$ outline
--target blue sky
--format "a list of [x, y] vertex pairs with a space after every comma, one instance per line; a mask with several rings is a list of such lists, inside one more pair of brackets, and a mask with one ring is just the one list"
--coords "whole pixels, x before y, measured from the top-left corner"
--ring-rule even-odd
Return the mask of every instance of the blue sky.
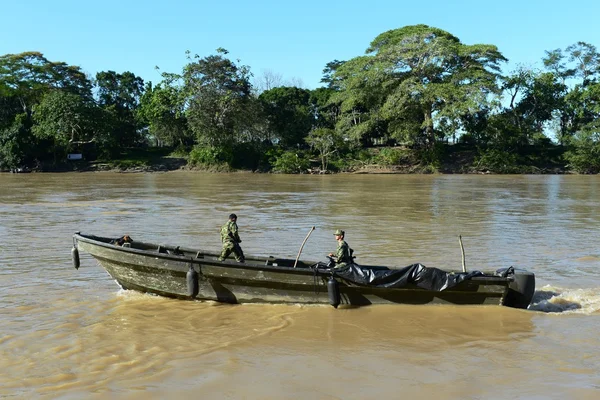
[[561, 1], [545, 0], [463, 1], [431, 0], [427, 2], [392, 0], [357, 1], [353, 0], [251, 1], [232, 0], [228, 1], [182, 0], [160, 1], [122, 0], [85, 1], [79, 0], [36, 0], [22, 1], [0, 0], [0, 54], [40, 51], [51, 61], [60, 61], [79, 66], [87, 73], [112, 70], [120, 73], [130, 71], [148, 81], [158, 82], [162, 79], [154, 67], [159, 66], [162, 71], [179, 73], [186, 63], [185, 50], [204, 57], [213, 54], [219, 46], [227, 49], [231, 58], [241, 60], [258, 77], [267, 69], [287, 79], [301, 80], [306, 88], [319, 88], [323, 66], [334, 59], [346, 60], [363, 54], [371, 41], [380, 33], [408, 25], [424, 24], [445, 30], [456, 36], [465, 44], [494, 44], [511, 62], [504, 67], [506, 72], [520, 64], [539, 66], [545, 50], [564, 48], [578, 41], [588, 42], [600, 48], [600, 0]]

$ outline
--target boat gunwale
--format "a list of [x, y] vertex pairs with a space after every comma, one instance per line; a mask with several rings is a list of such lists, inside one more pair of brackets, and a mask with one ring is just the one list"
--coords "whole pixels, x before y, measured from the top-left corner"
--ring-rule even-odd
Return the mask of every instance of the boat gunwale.
[[[123, 247], [90, 238], [89, 236], [110, 240], [110, 238], [91, 235], [87, 235], [80, 233], [73, 234], [74, 240], [83, 242], [115, 251], [168, 260], [179, 262], [198, 264], [207, 264], [213, 266], [229, 268], [230, 267], [235, 268], [257, 270], [263, 270], [304, 274], [308, 273], [313, 276], [316, 270], [317, 275], [325, 275], [319, 271], [309, 267], [293, 267], [278, 265], [260, 264], [257, 260], [268, 261], [269, 259], [290, 261], [291, 259], [274, 258], [269, 256], [261, 257], [251, 255], [246, 257], [246, 262], [250, 258], [250, 262], [241, 263], [229, 260], [220, 261], [216, 259], [215, 260], [164, 253], [159, 253], [149, 249], [138, 249], [131, 247]], [[189, 248], [179, 247], [181, 251], [194, 252], [218, 257], [217, 253]], [[158, 248], [159, 244], [139, 241], [139, 243], [145, 246]], [[310, 262], [298, 260], [306, 265], [313, 265], [318, 262]], [[168, 249], [175, 248], [172, 246], [165, 246], [161, 244], [164, 247]]]
[[[76, 240], [115, 251], [168, 260], [179, 262], [198, 264], [206, 264], [217, 267], [253, 270], [260, 270], [278, 272], [283, 272], [303, 275], [307, 274], [319, 276], [329, 276], [331, 272], [309, 267], [318, 263], [298, 260], [308, 267], [293, 267], [277, 265], [261, 264], [253, 260], [257, 259], [268, 261], [269, 259], [290, 261], [291, 259], [276, 258], [271, 256], [260, 257], [252, 255], [246, 257], [246, 262], [250, 258], [250, 262], [241, 263], [229, 260], [220, 261], [174, 254], [161, 253], [148, 249], [138, 249], [131, 247], [123, 247], [99, 240], [94, 239], [91, 237], [108, 240], [112, 240], [111, 238], [85, 234], [77, 232], [72, 236]], [[505, 286], [514, 281], [514, 276], [503, 277], [483, 272], [484, 276], [473, 276], [469, 280], [474, 281], [481, 284]], [[179, 250], [194, 253], [194, 252], [218, 257], [217, 253], [213, 252], [182, 247], [178, 247]], [[139, 243], [144, 246], [158, 248], [160, 245], [167, 249], [174, 249], [176, 247], [140, 241]], [[367, 268], [376, 266], [360, 265]], [[453, 273], [456, 271], [446, 271], [444, 272]]]

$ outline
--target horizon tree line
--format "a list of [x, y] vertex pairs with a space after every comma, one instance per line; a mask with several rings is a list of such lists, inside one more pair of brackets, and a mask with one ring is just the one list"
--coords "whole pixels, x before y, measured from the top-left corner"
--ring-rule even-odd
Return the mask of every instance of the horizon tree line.
[[254, 85], [250, 67], [230, 58], [225, 48], [203, 57], [186, 52], [187, 62], [180, 73], [164, 72], [159, 83], [146, 82], [131, 72], [102, 71], [90, 79], [78, 67], [46, 59], [40, 52], [0, 55], [0, 169], [64, 164], [68, 152], [84, 151], [87, 159], [116, 159], [124, 149], [166, 146], [175, 148], [193, 164], [293, 173], [306, 171], [312, 159], [317, 159], [321, 170], [346, 168], [353, 161], [366, 158], [365, 151], [383, 146], [410, 148], [422, 162], [437, 165], [448, 154], [450, 142], [475, 150], [476, 162], [502, 170], [502, 165], [539, 164], [561, 164], [576, 172], [600, 173], [600, 54], [592, 43], [578, 42], [563, 49], [546, 50], [542, 70], [521, 66], [504, 75], [501, 68], [508, 61], [493, 44], [465, 44], [447, 31], [425, 25], [413, 25], [380, 33], [367, 47], [364, 54], [345, 61], [333, 60], [323, 68], [322, 87], [310, 90], [296, 86], [283, 86], [280, 75], [267, 73], [260, 89]]

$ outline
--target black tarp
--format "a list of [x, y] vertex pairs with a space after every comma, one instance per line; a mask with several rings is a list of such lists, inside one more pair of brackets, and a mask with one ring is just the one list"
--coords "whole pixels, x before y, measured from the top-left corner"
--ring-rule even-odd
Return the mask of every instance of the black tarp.
[[391, 269], [387, 267], [381, 267], [373, 266], [363, 267], [356, 264], [350, 264], [339, 269], [334, 269], [330, 268], [324, 264], [320, 264], [317, 268], [322, 272], [330, 272], [334, 276], [358, 285], [385, 288], [400, 288], [413, 285], [423, 289], [434, 291], [442, 291], [451, 288], [464, 281], [476, 276], [482, 276], [483, 272], [477, 271], [454, 273], [449, 273], [440, 269], [427, 267], [419, 263], [416, 263], [400, 269]]

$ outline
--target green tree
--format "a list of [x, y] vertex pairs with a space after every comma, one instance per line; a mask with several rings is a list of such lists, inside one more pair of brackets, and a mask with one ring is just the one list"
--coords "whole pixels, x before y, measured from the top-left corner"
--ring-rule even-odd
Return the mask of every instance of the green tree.
[[359, 135], [375, 131], [385, 131], [398, 140], [419, 145], [432, 146], [438, 139], [435, 130], [436, 125], [440, 123], [460, 125], [461, 115], [475, 112], [488, 104], [490, 95], [499, 91], [497, 83], [501, 63], [506, 60], [495, 46], [482, 44], [464, 45], [454, 36], [440, 29], [422, 25], [416, 25], [388, 31], [376, 37], [367, 50], [367, 56], [359, 57], [345, 63], [334, 73], [341, 81], [342, 112], [348, 116], [341, 120], [354, 125], [367, 124], [366, 128], [356, 129]]
[[336, 59], [326, 64], [326, 65], [322, 72], [323, 74], [322, 78], [320, 82], [326, 84], [326, 88], [334, 90], [340, 90], [339, 83], [339, 77], [335, 74], [338, 69], [346, 62], [342, 61]]
[[104, 71], [96, 74], [95, 82], [97, 89], [98, 104], [106, 111], [106, 115], [112, 119], [111, 123], [113, 140], [121, 147], [134, 147], [140, 144], [143, 140], [140, 130], [140, 125], [136, 119], [136, 111], [139, 106], [141, 97], [144, 92], [144, 83], [143, 79], [128, 71], [121, 74], [111, 71]]
[[45, 140], [39, 140], [32, 135], [32, 110], [48, 92], [55, 90], [60, 90], [89, 101], [92, 99], [92, 84], [79, 67], [69, 65], [63, 62], [54, 62], [47, 59], [39, 52], [25, 52], [17, 54], [7, 54], [0, 57], [0, 152], [6, 163], [21, 166], [20, 164], [32, 164], [37, 159], [44, 156], [46, 144]]
[[516, 136], [513, 142], [518, 148], [533, 143], [536, 138], [545, 137], [545, 128], [555, 117], [556, 113], [563, 109], [564, 101], [567, 88], [562, 79], [553, 72], [541, 72], [528, 68], [521, 67], [510, 75], [504, 78], [503, 90], [509, 95], [509, 105], [504, 111], [510, 118], [504, 119], [507, 123], [512, 122], [515, 128], [510, 130], [507, 126], [507, 131], [512, 131]]
[[329, 160], [332, 155], [343, 147], [343, 138], [340, 133], [333, 129], [322, 128], [318, 128], [311, 131], [306, 139], [306, 141], [318, 154], [321, 161], [321, 171], [327, 171]]
[[79, 67], [69, 65], [63, 62], [51, 62], [38, 52], [26, 52], [17, 54], [7, 54], [0, 57], [0, 96], [13, 97], [18, 100], [21, 107], [21, 111], [30, 115], [33, 105], [37, 103], [46, 92], [52, 89], [62, 89], [86, 98], [92, 98], [91, 92], [92, 84]]
[[251, 75], [249, 67], [233, 62], [225, 56], [229, 53], [223, 49], [217, 49], [218, 54], [202, 58], [196, 55], [193, 61], [188, 52], [189, 63], [184, 67], [183, 76], [183, 86], [185, 98], [186, 113], [189, 125], [196, 137], [199, 144], [216, 147], [225, 146], [231, 148], [234, 143], [254, 139], [253, 125], [256, 118], [256, 108], [253, 102], [250, 80]]
[[322, 87], [312, 90], [310, 93], [310, 97], [309, 101], [314, 121], [314, 126], [318, 128], [320, 127], [325, 128], [334, 128], [339, 117], [340, 113], [340, 109], [339, 104], [330, 101], [332, 97], [336, 92], [336, 90], [330, 88]]
[[361, 143], [364, 147], [370, 145], [376, 140], [386, 136], [388, 132], [388, 122], [382, 113], [382, 107], [389, 90], [385, 84], [385, 80], [389, 78], [375, 62], [374, 57], [364, 56], [352, 59], [338, 66], [334, 74], [334, 78], [340, 89], [331, 94], [328, 105], [331, 109], [339, 108], [339, 113], [336, 119], [336, 129], [355, 144]]
[[40, 139], [48, 139], [51, 144], [52, 153], [54, 158], [54, 163], [58, 162], [58, 157], [66, 155], [70, 144], [93, 140], [94, 132], [93, 128], [95, 115], [92, 109], [96, 106], [93, 102], [87, 101], [80, 96], [61, 90], [52, 90], [43, 97], [40, 103], [34, 106], [33, 117], [34, 124], [32, 130], [35, 136]]
[[565, 153], [565, 157], [568, 163], [568, 167], [579, 173], [591, 173], [595, 174], [600, 173], [600, 123], [598, 120], [574, 134], [570, 141], [569, 150]]
[[581, 41], [567, 47], [564, 51], [560, 49], [547, 51], [543, 61], [545, 67], [559, 78], [564, 85], [568, 84], [569, 88], [563, 99], [562, 106], [555, 113], [556, 126], [558, 127], [556, 135], [561, 143], [567, 143], [572, 136], [585, 128], [595, 117], [595, 112], [591, 110], [594, 106], [596, 94], [594, 86], [599, 83], [600, 73], [600, 54], [595, 46]]
[[304, 139], [308, 134], [315, 122], [314, 116], [311, 112], [310, 97], [310, 91], [304, 89], [293, 87], [277, 87], [260, 93], [259, 99], [264, 110], [268, 125], [268, 130], [272, 133], [269, 136], [276, 140], [281, 147], [286, 148], [293, 148], [305, 143]]
[[177, 145], [185, 147], [190, 146], [194, 143], [193, 135], [190, 130], [185, 116], [184, 103], [182, 99], [182, 88], [177, 86], [172, 82], [166, 80], [153, 87], [149, 83], [141, 99], [138, 111], [138, 119], [144, 121], [148, 124], [150, 134], [154, 136], [160, 143], [170, 146]]
[[12, 123], [8, 126], [0, 129], [0, 170], [5, 169], [12, 169], [32, 164], [35, 153], [35, 139], [31, 136], [30, 119], [26, 113], [20, 113], [14, 118]]

